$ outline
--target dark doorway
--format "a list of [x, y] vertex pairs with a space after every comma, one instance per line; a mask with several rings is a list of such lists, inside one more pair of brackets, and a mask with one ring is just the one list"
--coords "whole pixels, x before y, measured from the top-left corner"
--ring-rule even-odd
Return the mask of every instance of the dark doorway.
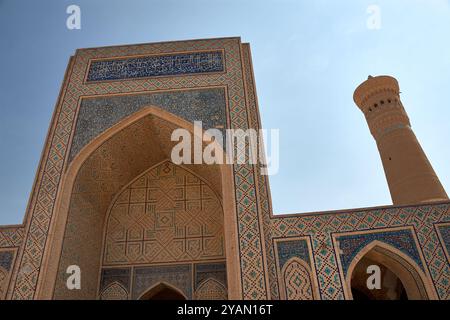
[[159, 284], [148, 291], [148, 292], [141, 296], [141, 300], [186, 300], [186, 298], [181, 292], [170, 286], [165, 284]]

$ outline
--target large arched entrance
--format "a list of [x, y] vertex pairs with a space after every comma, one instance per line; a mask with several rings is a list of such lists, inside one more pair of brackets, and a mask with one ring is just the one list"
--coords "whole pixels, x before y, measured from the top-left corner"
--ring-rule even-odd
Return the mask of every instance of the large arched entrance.
[[[398, 250], [384, 243], [378, 241], [374, 241], [363, 249], [355, 258], [348, 269], [347, 280], [347, 293], [350, 298], [356, 300], [427, 300], [434, 298], [434, 293], [425, 274], [413, 260]], [[377, 272], [380, 277], [380, 288], [369, 288], [368, 279]], [[371, 266], [375, 266], [378, 270], [374, 272]], [[369, 280], [370, 283], [375, 283]]]
[[[158, 261], [150, 261], [159, 264], [150, 270], [142, 270], [141, 265], [149, 262], [146, 257], [159, 249], [151, 244], [155, 231], [162, 237], [170, 235], [164, 230], [173, 222], [174, 208], [163, 208], [154, 215], [159, 221], [148, 220], [144, 222], [149, 228], [144, 228], [145, 234], [131, 225], [139, 214], [147, 214], [152, 211], [152, 185], [139, 186], [139, 177], [146, 173], [153, 175], [152, 168], [158, 171], [169, 169], [175, 173], [169, 182], [188, 186], [183, 191], [173, 188], [171, 198], [178, 200], [173, 206], [184, 206], [186, 215], [183, 219], [188, 220], [198, 204], [187, 203], [186, 193], [200, 201], [214, 194], [223, 205], [219, 205], [223, 242], [223, 252], [226, 256], [226, 276], [220, 279], [227, 288], [229, 296], [239, 298], [239, 259], [236, 247], [236, 217], [233, 192], [233, 174], [231, 165], [187, 165], [183, 168], [176, 166], [167, 165], [173, 147], [177, 142], [171, 142], [171, 133], [180, 127], [196, 135], [193, 124], [155, 107], [147, 107], [116, 124], [83, 148], [70, 164], [63, 178], [62, 187], [56, 202], [56, 218], [53, 222], [50, 242], [52, 246], [43, 263], [44, 275], [38, 286], [38, 298], [78, 299], [97, 299], [101, 285], [108, 289], [111, 282], [116, 282], [128, 291], [128, 298], [138, 298], [131, 291], [135, 273], [143, 276], [142, 283], [154, 282], [154, 275], [163, 277], [164, 272], [172, 272], [168, 277], [174, 277], [174, 271], [183, 271], [176, 276], [183, 280], [185, 275], [197, 270], [206, 274], [209, 269], [220, 269], [219, 260], [225, 257], [210, 258], [209, 265], [195, 263], [200, 255], [198, 245], [212, 248], [208, 239], [211, 231], [198, 224], [191, 228], [181, 228], [174, 230], [179, 244], [190, 246], [187, 254], [178, 266], [165, 266], [167, 252], [154, 255]], [[129, 218], [119, 223], [111, 222], [111, 246], [116, 246], [110, 261], [101, 258], [105, 247], [104, 231], [108, 221], [108, 213], [127, 184], [131, 191], [127, 200], [119, 199], [118, 211], [126, 204]], [[83, 275], [82, 289], [70, 291], [66, 288], [66, 269], [68, 265], [79, 265]], [[163, 179], [145, 178], [147, 184], [160, 180], [159, 191], [165, 188]], [[190, 241], [194, 231], [203, 237], [202, 241]], [[192, 282], [191, 291], [195, 289], [195, 279], [187, 279]], [[144, 201], [137, 201], [134, 197], [143, 197]], [[123, 260], [123, 251], [130, 260]], [[103, 267], [109, 268], [105, 274]], [[179, 249], [174, 247], [171, 253]], [[159, 197], [165, 196], [159, 192]], [[148, 250], [142, 250], [146, 245]], [[191, 292], [190, 297], [196, 294]]]

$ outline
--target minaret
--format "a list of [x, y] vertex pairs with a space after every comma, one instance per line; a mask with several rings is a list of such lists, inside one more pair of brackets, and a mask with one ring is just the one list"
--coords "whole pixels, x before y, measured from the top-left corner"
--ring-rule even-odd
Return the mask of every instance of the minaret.
[[355, 102], [365, 115], [371, 133], [376, 141], [394, 205], [412, 204], [445, 200], [449, 200], [445, 191], [412, 130], [408, 116], [400, 100], [399, 84], [395, 78], [388, 76], [379, 76], [375, 77], [369, 76], [368, 80], [364, 82], [355, 90], [354, 97]]

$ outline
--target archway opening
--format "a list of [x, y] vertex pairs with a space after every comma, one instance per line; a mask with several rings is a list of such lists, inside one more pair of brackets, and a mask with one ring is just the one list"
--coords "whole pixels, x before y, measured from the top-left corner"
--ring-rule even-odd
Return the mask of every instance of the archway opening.
[[[232, 166], [224, 164], [189, 164], [181, 166], [166, 164], [177, 141], [171, 141], [171, 134], [177, 129], [185, 129], [195, 135], [194, 125], [155, 107], [147, 107], [126, 118], [100, 135], [82, 149], [72, 161], [63, 177], [62, 190], [57, 201], [56, 218], [51, 251], [60, 259], [46, 260], [45, 267], [57, 269], [58, 273], [48, 273], [39, 297], [62, 299], [95, 299], [104, 289], [103, 273], [97, 271], [105, 265], [113, 266], [128, 277], [132, 276], [124, 269], [129, 261], [120, 256], [109, 256], [109, 260], [103, 258], [104, 244], [109, 244], [103, 237], [109, 210], [117, 195], [127, 188], [130, 181], [137, 184], [130, 187], [129, 198], [118, 199], [118, 211], [123, 210], [129, 204], [126, 221], [114, 221], [111, 226], [123, 230], [128, 246], [123, 245], [128, 259], [137, 265], [157, 267], [167, 273], [160, 265], [169, 259], [170, 263], [185, 264], [200, 263], [196, 260], [206, 260], [227, 265], [225, 279], [234, 284], [226, 287], [236, 288], [236, 273], [238, 256], [236, 249], [232, 245], [236, 239], [233, 188], [233, 175]], [[77, 264], [85, 272], [83, 290], [66, 291], [65, 286], [65, 265]], [[208, 227], [211, 219], [205, 208], [212, 210], [219, 216], [216, 227], [222, 229], [212, 237], [213, 230]], [[161, 169], [158, 175], [144, 178], [149, 183], [161, 181], [154, 189], [151, 184], [142, 185], [135, 178], [147, 173], [152, 174]], [[222, 237], [220, 256], [214, 255], [212, 241]], [[113, 238], [109, 243], [118, 248], [108, 251], [114, 254], [120, 251], [120, 238]], [[171, 247], [171, 255], [166, 253], [169, 244], [173, 244], [174, 230], [177, 243]], [[189, 228], [179, 228], [178, 220], [189, 223]], [[154, 282], [149, 271], [144, 277], [148, 283]], [[165, 185], [164, 175], [172, 175], [169, 185]], [[158, 244], [150, 246], [155, 237], [163, 240]], [[140, 295], [139, 291], [133, 296], [130, 288], [126, 288], [130, 297]], [[163, 201], [167, 195], [174, 203], [169, 204]], [[215, 211], [208, 206], [212, 200], [217, 208]], [[182, 211], [175, 222], [176, 210]], [[206, 211], [204, 215], [195, 214], [200, 210]], [[152, 221], [139, 218], [150, 216]], [[206, 250], [209, 256], [201, 255]], [[115, 273], [107, 268], [106, 273]], [[73, 252], [81, 253], [74, 257]], [[173, 193], [164, 194], [165, 190]], [[120, 230], [113, 235], [121, 234]]]
[[428, 300], [429, 296], [424, 281], [424, 276], [420, 269], [412, 260], [405, 257], [394, 248], [388, 248], [383, 245], [374, 245], [358, 260], [356, 260], [349, 270], [348, 282], [353, 300]]
[[[401, 281], [397, 276], [397, 275], [384, 265], [367, 257], [363, 257], [359, 262], [355, 268], [352, 275], [351, 284], [352, 295], [354, 300], [408, 300], [405, 289]], [[380, 283], [380, 289], [370, 289], [367, 283], [368, 277], [371, 275], [366, 272], [369, 267], [374, 265], [379, 267]]]
[[175, 289], [165, 284], [159, 284], [145, 293], [145, 294], [141, 296], [140, 300], [186, 300], [186, 298], [182, 293]]

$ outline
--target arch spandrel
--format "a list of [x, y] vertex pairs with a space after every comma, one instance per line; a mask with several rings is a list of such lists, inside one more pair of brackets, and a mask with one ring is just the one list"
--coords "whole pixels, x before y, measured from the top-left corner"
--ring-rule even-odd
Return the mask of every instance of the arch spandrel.
[[200, 300], [227, 300], [227, 292], [225, 286], [216, 280], [212, 278], [208, 278], [201, 283], [197, 289], [195, 293], [195, 299]]
[[127, 300], [128, 298], [128, 293], [126, 289], [120, 284], [118, 282], [114, 282], [104, 289], [100, 295], [100, 300]]

